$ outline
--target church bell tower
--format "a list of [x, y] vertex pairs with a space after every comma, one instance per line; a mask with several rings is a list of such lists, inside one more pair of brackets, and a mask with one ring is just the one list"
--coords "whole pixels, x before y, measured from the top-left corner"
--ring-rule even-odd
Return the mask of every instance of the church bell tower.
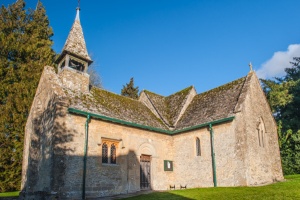
[[93, 62], [88, 54], [79, 16], [80, 9], [81, 8], [77, 7], [77, 11], [74, 23], [70, 31], [67, 39], [64, 46], [61, 54], [55, 62], [58, 66], [58, 73], [62, 81], [64, 86], [70, 89], [75, 90], [79, 90], [83, 92], [87, 92], [89, 87], [89, 75], [87, 74], [88, 66]]

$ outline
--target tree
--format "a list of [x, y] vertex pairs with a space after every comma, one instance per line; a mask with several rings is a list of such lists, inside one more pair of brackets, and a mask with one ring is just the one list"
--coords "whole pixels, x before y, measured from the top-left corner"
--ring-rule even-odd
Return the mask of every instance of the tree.
[[275, 78], [275, 80], [261, 80], [262, 82], [263, 88], [269, 102], [275, 118], [278, 124], [278, 131], [279, 139], [283, 168], [285, 174], [291, 174], [300, 173], [300, 58], [296, 57], [292, 63], [291, 61], [292, 67], [285, 69], [286, 75], [281, 78]]
[[90, 81], [90, 85], [92, 85], [99, 88], [103, 88], [101, 78], [97, 71], [95, 69], [95, 65], [90, 65], [92, 66], [89, 66], [88, 70], [88, 74], [90, 75], [89, 79]]
[[0, 140], [0, 192], [18, 190], [20, 189], [23, 143], [25, 125], [29, 112], [38, 82], [44, 66], [52, 64], [55, 54], [51, 47], [53, 43], [50, 38], [53, 34], [45, 9], [41, 2], [38, 2], [35, 10], [25, 10], [25, 4], [24, 0], [19, 0], [14, 3], [6, 7], [2, 6], [0, 10], [0, 42], [1, 46], [0, 51]]
[[130, 82], [126, 84], [126, 86], [123, 85], [123, 89], [121, 90], [121, 94], [122, 96], [126, 96], [134, 99], [138, 99], [138, 94], [139, 90], [138, 87], [134, 87], [134, 81], [133, 76], [130, 80]]

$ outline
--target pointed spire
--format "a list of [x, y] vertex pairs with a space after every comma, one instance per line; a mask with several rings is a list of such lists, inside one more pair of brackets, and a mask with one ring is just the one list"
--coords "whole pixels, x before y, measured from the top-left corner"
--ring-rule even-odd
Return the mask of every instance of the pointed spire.
[[72, 27], [65, 44], [63, 48], [63, 51], [66, 51], [76, 55], [82, 58], [88, 60], [86, 61], [92, 62], [92, 61], [88, 54], [84, 37], [82, 29], [80, 22], [79, 16], [79, 12], [80, 10], [78, 6], [76, 17]]

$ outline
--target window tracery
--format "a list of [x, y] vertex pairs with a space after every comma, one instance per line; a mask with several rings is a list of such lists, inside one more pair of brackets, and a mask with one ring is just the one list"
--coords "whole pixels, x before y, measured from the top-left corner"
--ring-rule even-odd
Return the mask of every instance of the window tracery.
[[103, 143], [102, 148], [102, 163], [108, 163], [108, 147], [106, 143]]
[[117, 151], [118, 145], [121, 140], [118, 140], [106, 138], [102, 138], [102, 163], [109, 164], [117, 164]]
[[111, 164], [116, 164], [116, 149], [115, 144], [112, 144], [111, 147]]

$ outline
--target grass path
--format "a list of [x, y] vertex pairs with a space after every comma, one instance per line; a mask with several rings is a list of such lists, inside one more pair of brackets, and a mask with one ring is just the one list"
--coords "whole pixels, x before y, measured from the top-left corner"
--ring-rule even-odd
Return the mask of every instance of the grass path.
[[129, 198], [126, 200], [147, 200], [153, 199], [158, 200], [165, 199], [180, 200], [178, 199], [195, 200], [199, 199], [212, 200], [274, 200], [295, 200], [300, 199], [300, 175], [291, 175], [285, 177], [287, 181], [276, 183], [271, 185], [256, 187], [229, 187], [207, 188], [203, 188], [180, 190], [176, 190], [165, 192], [156, 192], [152, 193]]

